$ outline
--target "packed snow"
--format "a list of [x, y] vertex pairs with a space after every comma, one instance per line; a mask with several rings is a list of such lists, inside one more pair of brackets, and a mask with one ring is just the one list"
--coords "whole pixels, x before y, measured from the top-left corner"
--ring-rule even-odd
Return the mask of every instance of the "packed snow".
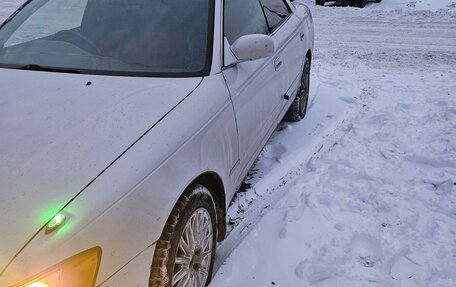
[[371, 3], [364, 9], [345, 7], [315, 7], [313, 0], [303, 0], [313, 11], [316, 34], [316, 45], [312, 74], [311, 101], [307, 117], [299, 124], [282, 123], [264, 150], [229, 210], [230, 234], [219, 247], [218, 270], [210, 287], [247, 286], [317, 286], [408, 286], [456, 286], [456, 6], [454, 1], [436, 0], [409, 1], [405, 0], [383, 0], [380, 4]]
[[[316, 46], [312, 66], [311, 97], [307, 117], [300, 123], [281, 123], [252, 169], [245, 183], [231, 204], [228, 215], [229, 235], [218, 247], [215, 277], [210, 287], [273, 286], [291, 287], [304, 286], [397, 286], [401, 287], [422, 286], [456, 287], [456, 0], [384, 0], [379, 4], [371, 3], [364, 9], [335, 7], [331, 2], [325, 7], [316, 7], [312, 0], [301, 0], [312, 8], [316, 33]], [[1, 0], [0, 5], [0, 21], [4, 20], [23, 1], [17, 0]]]

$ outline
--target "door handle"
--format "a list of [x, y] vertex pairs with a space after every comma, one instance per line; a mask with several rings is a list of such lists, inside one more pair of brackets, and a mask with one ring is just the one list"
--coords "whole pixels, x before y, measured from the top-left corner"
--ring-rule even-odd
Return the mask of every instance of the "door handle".
[[275, 59], [274, 64], [275, 70], [278, 71], [281, 67], [283, 63], [282, 59], [279, 55], [279, 57]]
[[300, 33], [300, 39], [302, 42], [303, 38], [304, 40], [305, 34], [302, 30]]

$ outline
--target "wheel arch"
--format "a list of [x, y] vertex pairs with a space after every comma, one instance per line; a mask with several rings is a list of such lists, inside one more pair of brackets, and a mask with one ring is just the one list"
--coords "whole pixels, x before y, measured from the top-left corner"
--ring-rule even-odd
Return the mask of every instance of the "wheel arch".
[[206, 187], [210, 192], [213, 198], [216, 207], [217, 221], [217, 241], [221, 241], [225, 238], [226, 234], [226, 201], [225, 190], [223, 182], [221, 178], [217, 173], [213, 172], [206, 172], [197, 177], [192, 183], [200, 184]]
[[311, 64], [312, 60], [312, 51], [309, 49], [306, 54], [306, 58], [309, 59], [309, 63]]
[[217, 241], [220, 242], [225, 238], [226, 234], [226, 196], [225, 189], [222, 178], [216, 173], [208, 171], [200, 175], [193, 180], [187, 187], [185, 191], [182, 195], [183, 197], [187, 192], [191, 192], [189, 189], [190, 186], [197, 184], [201, 185], [207, 188], [211, 194], [215, 204], [216, 213], [217, 217]]
[[[215, 224], [217, 228], [216, 240], [220, 242], [226, 236], [225, 203], [225, 189], [221, 178], [216, 172], [204, 172], [190, 182], [183, 191], [174, 205], [173, 210], [168, 217], [167, 222], [163, 230], [160, 238], [157, 242], [155, 247], [151, 269], [149, 279], [149, 287], [162, 287], [164, 282], [168, 285], [171, 279], [169, 272], [168, 260], [173, 240], [174, 232], [179, 224], [180, 216], [196, 188], [203, 187], [208, 190], [214, 202], [217, 221]], [[212, 271], [208, 272], [210, 277]], [[205, 192], [206, 198], [209, 197]], [[216, 247], [214, 246], [214, 253]]]

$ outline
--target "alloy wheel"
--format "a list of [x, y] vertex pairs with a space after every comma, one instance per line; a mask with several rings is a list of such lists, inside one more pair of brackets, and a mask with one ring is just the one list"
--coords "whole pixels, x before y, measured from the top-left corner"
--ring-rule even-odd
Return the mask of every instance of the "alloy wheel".
[[213, 244], [213, 231], [211, 217], [208, 211], [203, 208], [196, 209], [186, 224], [180, 239], [175, 262], [172, 283], [172, 287], [204, 287], [207, 281], [212, 258]]

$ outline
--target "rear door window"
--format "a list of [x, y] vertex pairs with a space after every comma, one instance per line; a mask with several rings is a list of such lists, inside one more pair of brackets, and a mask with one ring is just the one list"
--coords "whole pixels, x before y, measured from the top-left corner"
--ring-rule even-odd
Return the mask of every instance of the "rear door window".
[[283, 0], [260, 0], [261, 5], [265, 14], [270, 31], [271, 32], [283, 21], [291, 14], [289, 7], [285, 4]]

